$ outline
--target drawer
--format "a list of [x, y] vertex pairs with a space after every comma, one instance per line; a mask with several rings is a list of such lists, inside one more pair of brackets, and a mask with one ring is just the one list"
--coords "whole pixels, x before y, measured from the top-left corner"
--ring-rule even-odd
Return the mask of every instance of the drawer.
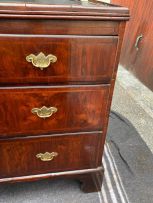
[[31, 20], [25, 19], [18, 19], [12, 18], [14, 19], [1, 19], [0, 33], [7, 34], [29, 34], [50, 35], [60, 35], [64, 34], [69, 35], [101, 35], [99, 36], [106, 35], [115, 36], [119, 34], [119, 27], [120, 23], [121, 22], [112, 20], [113, 21], [107, 20], [108, 21], [82, 20], [72, 20], [68, 19], [60, 20], [49, 20], [45, 19], [37, 20], [29, 19]]
[[99, 82], [109, 83], [110, 79], [111, 79], [114, 66], [118, 41], [118, 37], [114, 36], [70, 36], [72, 35], [64, 36], [53, 36], [25, 35], [0, 35], [0, 54], [1, 58], [0, 63], [0, 84], [12, 84], [16, 83], [21, 84], [38, 84], [42, 83], [46, 84], [61, 83], [83, 83], [94, 82], [101, 83]]
[[97, 151], [98, 143], [101, 137], [101, 134], [95, 133], [86, 133], [82, 134], [69, 134], [60, 136], [60, 135], [44, 137], [34, 138], [23, 138], [23, 139], [0, 141], [0, 155], [1, 153], [0, 160], [0, 178], [11, 177], [23, 176], [28, 175], [39, 174], [69, 170], [73, 170], [89, 168], [93, 168], [97, 166], [97, 161], [96, 163], [97, 155]]
[[24, 135], [28, 135], [49, 134], [55, 132], [73, 132], [95, 130], [102, 130], [106, 113], [108, 99], [110, 86], [108, 85], [99, 85], [89, 86], [86, 85], [82, 86], [68, 86], [41, 88], [11, 88], [13, 89], [0, 88], [0, 131], [0, 137], [11, 137]]

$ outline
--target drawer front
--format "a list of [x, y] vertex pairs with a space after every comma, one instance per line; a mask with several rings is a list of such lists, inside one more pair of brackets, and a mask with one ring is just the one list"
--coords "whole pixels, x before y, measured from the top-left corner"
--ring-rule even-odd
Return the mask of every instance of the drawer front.
[[7, 137], [15, 136], [28, 135], [49, 134], [55, 132], [70, 132], [94, 130], [102, 130], [106, 113], [109, 89], [109, 85], [105, 86], [101, 85], [96, 85], [94, 86], [55, 87], [45, 88], [28, 88], [0, 89], [0, 137], [9, 136]]
[[46, 84], [51, 83], [74, 83], [78, 82], [82, 83], [93, 82], [109, 82], [111, 78], [114, 66], [118, 41], [118, 37], [107, 36], [107, 37], [93, 36], [45, 36], [41, 37], [37, 35], [37, 36], [12, 35], [8, 36], [2, 35], [0, 37], [0, 54], [1, 58], [0, 63], [0, 83], [9, 84], [19, 83], [20, 84], [26, 83], [30, 84], [34, 83], [35, 84], [43, 83]]
[[71, 35], [106, 35], [115, 36], [119, 34], [119, 26], [120, 22], [118, 21], [109, 21], [111, 20], [105, 21], [100, 21], [88, 20], [90, 21], [84, 20], [65, 20], [67, 19], [61, 20], [45, 20], [47, 19], [35, 20], [16, 19], [12, 18], [14, 19], [1, 19], [0, 33], [7, 34], [29, 34], [50, 35], [64, 35], [62, 34]]
[[10, 177], [14, 177], [28, 175], [48, 173], [61, 171], [82, 169], [89, 168], [93, 168], [97, 166], [96, 160], [97, 156], [97, 150], [98, 144], [101, 134], [93, 134], [84, 134], [70, 135], [72, 134], [61, 136], [57, 136], [37, 138], [23, 139], [16, 140], [0, 141], [0, 155], [1, 153], [0, 160], [0, 178]]

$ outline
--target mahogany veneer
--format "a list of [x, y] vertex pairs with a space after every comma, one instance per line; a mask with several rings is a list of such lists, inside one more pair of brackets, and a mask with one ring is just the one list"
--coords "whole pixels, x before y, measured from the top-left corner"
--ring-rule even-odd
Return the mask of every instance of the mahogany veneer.
[[7, 182], [30, 181], [46, 178], [64, 177], [77, 179], [82, 183], [81, 187], [84, 192], [92, 192], [99, 191], [101, 187], [103, 175], [102, 156], [106, 133], [111, 102], [121, 47], [126, 20], [130, 19], [128, 9], [103, 3], [93, 0], [86, 2], [82, 2], [78, 0], [69, 0], [62, 2], [62, 0], [54, 1], [26, 1], [22, 0], [15, 3], [3, 0], [0, 4], [0, 53], [1, 57], [0, 64], [0, 155], [0, 182]]
[[[74, 84], [78, 81], [82, 83], [89, 81], [109, 83], [112, 76], [114, 62], [116, 55], [117, 46], [118, 42], [118, 37], [104, 36], [86, 36], [54, 35], [48, 35], [41, 37], [38, 35], [27, 36], [23, 35], [10, 35], [12, 36], [0, 35], [0, 53], [1, 57], [0, 78], [0, 82], [7, 83], [38, 83], [36, 84], [45, 83], [62, 83], [73, 82]], [[40, 50], [45, 54], [51, 53], [57, 57], [57, 62], [53, 64], [47, 70], [47, 68], [42, 71], [37, 68], [33, 67], [32, 63], [27, 63], [26, 56], [32, 53], [39, 54]], [[111, 60], [107, 60], [110, 56]]]
[[[0, 178], [3, 178], [13, 176], [19, 176], [37, 174], [45, 173], [62, 171], [71, 170], [72, 168], [76, 170], [81, 168], [82, 169], [94, 168], [96, 165], [98, 168], [98, 164], [96, 158], [98, 152], [97, 149], [99, 140], [100, 142], [101, 133], [94, 133], [71, 134], [65, 135], [67, 134], [50, 136], [35, 138], [25, 138], [21, 139], [21, 138], [13, 140], [5, 140], [1, 141], [0, 146], [0, 150], [1, 156], [0, 161], [1, 165], [0, 170]], [[39, 159], [36, 158], [36, 154], [46, 151], [50, 151], [51, 150], [55, 151], [59, 154], [56, 158], [49, 162], [43, 162]]]
[[[37, 88], [27, 88], [23, 89], [19, 88], [9, 89], [0, 89], [0, 127], [0, 137], [10, 137], [28, 135], [38, 135], [51, 133], [56, 132], [72, 132], [98, 130], [102, 130], [104, 124], [107, 104], [108, 98], [108, 94], [110, 87], [109, 85], [92, 85], [94, 86], [87, 85], [89, 86], [61, 87]], [[39, 118], [36, 114], [30, 113], [33, 107], [39, 108], [43, 106], [47, 106], [45, 107], [54, 106], [59, 110], [49, 118], [43, 119]]]

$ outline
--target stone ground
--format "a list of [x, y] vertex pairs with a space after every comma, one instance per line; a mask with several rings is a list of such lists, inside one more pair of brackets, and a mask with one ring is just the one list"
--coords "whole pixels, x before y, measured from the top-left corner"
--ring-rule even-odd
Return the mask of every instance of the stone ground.
[[152, 152], [153, 152], [153, 92], [151, 91], [141, 83], [133, 76], [127, 71], [121, 67], [119, 67], [119, 69], [116, 83], [112, 105], [112, 110], [113, 110], [119, 113], [128, 119], [133, 125], [137, 130], [142, 138], [146, 143]]

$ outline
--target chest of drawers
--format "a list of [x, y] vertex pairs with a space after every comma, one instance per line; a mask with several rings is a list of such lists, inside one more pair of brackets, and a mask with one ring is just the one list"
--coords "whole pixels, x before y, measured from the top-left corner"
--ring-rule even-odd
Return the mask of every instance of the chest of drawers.
[[93, 192], [101, 189], [103, 174], [102, 157], [108, 122], [110, 108], [117, 69], [121, 47], [126, 20], [130, 19], [128, 9], [106, 4], [96, 1], [80, 1], [76, 0], [58, 1], [4, 1], [0, 3], [0, 106], [0, 182], [7, 182], [30, 181], [45, 178], [54, 178], [58, 177], [69, 178], [74, 178], [80, 181], [83, 192]]

